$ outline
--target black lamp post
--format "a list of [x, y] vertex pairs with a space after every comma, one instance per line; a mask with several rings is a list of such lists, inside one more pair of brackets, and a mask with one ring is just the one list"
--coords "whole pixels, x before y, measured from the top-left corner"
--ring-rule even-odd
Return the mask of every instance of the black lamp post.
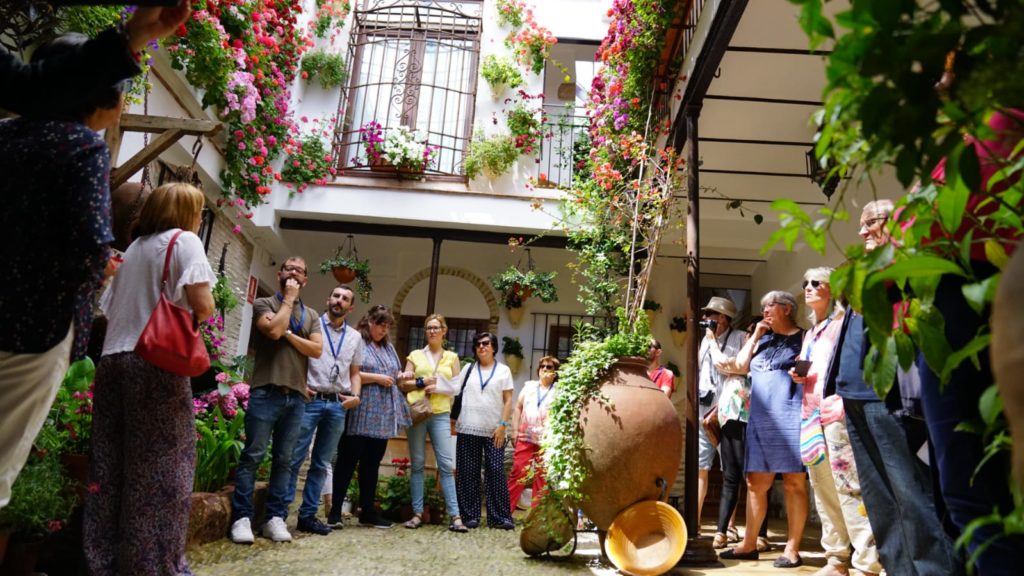
[[806, 169], [808, 178], [820, 187], [827, 198], [831, 198], [835, 191], [840, 180], [839, 176], [834, 174], [830, 175], [831, 165], [831, 161], [824, 167], [818, 159], [813, 145], [806, 153]]

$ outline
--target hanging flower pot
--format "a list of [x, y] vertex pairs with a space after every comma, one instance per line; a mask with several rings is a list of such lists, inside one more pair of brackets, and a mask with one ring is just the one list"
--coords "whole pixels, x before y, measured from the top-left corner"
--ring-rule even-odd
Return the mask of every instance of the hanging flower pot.
[[[526, 272], [521, 271], [517, 265], [511, 265], [505, 270], [489, 279], [492, 285], [500, 294], [502, 303], [509, 312], [510, 320], [513, 320], [513, 325], [518, 325], [518, 320], [514, 320], [511, 310], [522, 307], [524, 302], [535, 294], [545, 303], [558, 301], [557, 292], [553, 279], [558, 274], [554, 272], [538, 272], [533, 269], [532, 256], [528, 261]], [[529, 256], [529, 248], [526, 255]]]
[[506, 308], [506, 313], [510, 322], [513, 327], [518, 327], [522, 319], [524, 312], [524, 308], [521, 306], [516, 306], [518, 307]]
[[682, 347], [685, 343], [686, 336], [686, 332], [682, 331], [675, 330], [671, 330], [671, 335], [673, 343], [678, 347]]
[[513, 374], [517, 374], [521, 366], [523, 359], [521, 356], [511, 355], [506, 354], [504, 358], [505, 358], [505, 362], [508, 366]]
[[331, 267], [331, 271], [335, 279], [342, 284], [347, 284], [355, 280], [357, 275], [355, 270], [346, 266]]

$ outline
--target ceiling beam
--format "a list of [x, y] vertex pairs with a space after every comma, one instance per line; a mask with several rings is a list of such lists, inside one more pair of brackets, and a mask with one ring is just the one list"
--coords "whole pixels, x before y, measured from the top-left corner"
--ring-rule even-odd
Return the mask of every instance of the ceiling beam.
[[810, 100], [785, 99], [747, 96], [717, 95], [708, 94], [703, 97], [706, 99], [724, 101], [749, 102], [757, 103], [790, 105], [819, 107], [823, 106], [823, 102]]
[[729, 46], [726, 51], [733, 52], [758, 53], [763, 54], [788, 55], [807, 56], [827, 56], [833, 53], [829, 50], [812, 50], [798, 49], [776, 48], [764, 47], [742, 46]]
[[810, 141], [791, 141], [771, 140], [749, 139], [726, 138], [712, 137], [699, 137], [701, 142], [719, 143], [740, 144], [790, 146], [802, 147], [806, 149], [815, 145]]
[[[515, 232], [491, 232], [476, 230], [424, 227], [364, 222], [318, 220], [304, 218], [282, 217], [279, 225], [282, 230], [290, 230], [395, 237], [437, 239], [466, 242], [508, 245], [509, 237], [521, 235]], [[533, 236], [527, 247], [536, 247], [566, 249], [567, 237], [550, 235]]]

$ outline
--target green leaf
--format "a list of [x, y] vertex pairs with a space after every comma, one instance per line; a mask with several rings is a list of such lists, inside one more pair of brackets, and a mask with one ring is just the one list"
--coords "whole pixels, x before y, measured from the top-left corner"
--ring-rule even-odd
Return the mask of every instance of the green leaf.
[[975, 146], [965, 146], [964, 150], [960, 156], [959, 163], [959, 173], [961, 179], [968, 190], [981, 190], [981, 170], [980, 163]]
[[998, 273], [979, 282], [970, 284], [965, 284], [962, 288], [963, 295], [973, 310], [979, 315], [983, 314], [986, 305], [994, 300], [995, 293], [1001, 278], [1001, 273]]
[[882, 348], [872, 346], [865, 360], [865, 382], [873, 388], [880, 398], [886, 398], [896, 378], [897, 362], [894, 339], [888, 338]]
[[910, 370], [913, 363], [916, 357], [917, 352], [912, 340], [907, 334], [900, 330], [894, 331], [894, 340], [896, 344], [896, 349], [900, 367], [903, 370]]
[[866, 284], [872, 286], [885, 281], [893, 281], [902, 286], [907, 279], [913, 277], [952, 274], [962, 277], [966, 275], [958, 264], [936, 256], [918, 254], [897, 262], [881, 271], [871, 273], [868, 278]]
[[944, 319], [935, 308], [929, 307], [927, 309], [921, 308], [906, 320], [915, 343], [922, 352], [929, 367], [941, 377], [941, 373], [947, 359], [952, 353], [949, 343], [945, 336], [945, 324]]
[[76, 392], [84, 392], [93, 381], [95, 374], [95, 365], [89, 356], [77, 361], [70, 365], [65, 375], [62, 385]]
[[979, 361], [976, 354], [986, 352], [990, 344], [991, 338], [990, 334], [977, 335], [961, 349], [954, 352], [946, 357], [944, 366], [939, 374], [941, 382], [945, 383], [949, 380], [953, 371], [966, 359], [971, 359], [976, 369], [979, 367]]
[[982, 419], [987, 425], [991, 426], [1002, 413], [1004, 405], [996, 385], [992, 384], [984, 391], [979, 400], [978, 405], [980, 415]]

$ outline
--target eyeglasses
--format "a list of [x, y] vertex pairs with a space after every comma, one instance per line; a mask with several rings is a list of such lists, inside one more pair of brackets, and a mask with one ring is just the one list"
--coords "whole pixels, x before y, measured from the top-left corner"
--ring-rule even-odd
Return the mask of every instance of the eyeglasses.
[[286, 265], [281, 268], [281, 272], [296, 272], [305, 275], [307, 270], [303, 267], [292, 265]]
[[442, 327], [436, 326], [429, 326], [425, 328], [426, 333], [427, 332], [437, 332], [442, 331]]
[[491, 347], [492, 344], [490, 340], [483, 340], [485, 341], [480, 341], [475, 344], [475, 347], [479, 348], [482, 347]]
[[817, 289], [822, 286], [827, 286], [828, 284], [827, 282], [816, 280], [804, 280], [801, 286], [805, 290], [809, 284], [812, 288]]
[[869, 219], [862, 222], [860, 226], [860, 230], [866, 230], [871, 228], [880, 223], [883, 223], [889, 218], [884, 216]]
[[780, 303], [778, 302], [770, 302], [768, 303], [767, 303], [762, 306], [762, 310], [763, 310], [776, 306], [780, 305]]
[[553, 371], [557, 368], [553, 365], [547, 364], [543, 364], [539, 366], [541, 370], [548, 370]]

